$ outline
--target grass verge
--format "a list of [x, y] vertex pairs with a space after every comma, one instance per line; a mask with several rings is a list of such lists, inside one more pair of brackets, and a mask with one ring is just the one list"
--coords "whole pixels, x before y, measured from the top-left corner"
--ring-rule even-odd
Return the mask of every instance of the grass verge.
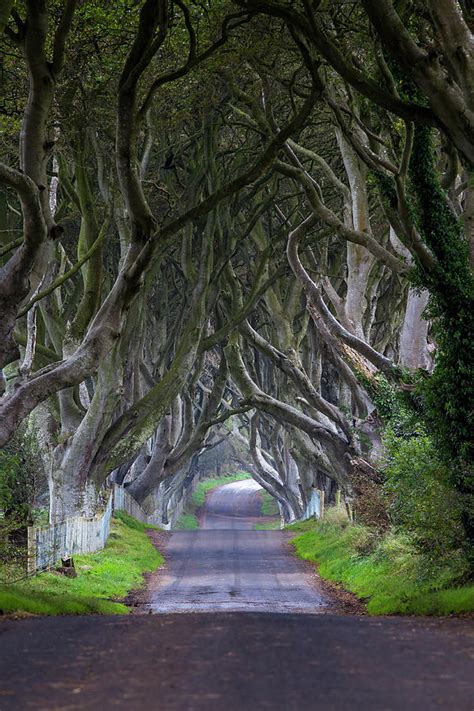
[[258, 523], [255, 525], [256, 530], [280, 530], [280, 514], [277, 502], [267, 491], [263, 490], [259, 493], [262, 499], [262, 504], [261, 511], [263, 516], [274, 517], [274, 520]]
[[199, 483], [183, 513], [174, 526], [174, 530], [194, 530], [199, 528], [198, 517], [199, 510], [204, 504], [207, 493], [216, 487], [234, 482], [251, 478], [249, 474], [244, 472], [238, 472], [238, 473], [226, 475], [221, 477], [206, 478]]
[[465, 613], [474, 611], [474, 585], [456, 586], [461, 565], [455, 552], [451, 559], [434, 563], [421, 553], [406, 535], [389, 533], [380, 539], [369, 529], [360, 525], [349, 524], [341, 512], [328, 510], [327, 519], [321, 522], [308, 521], [288, 526], [288, 530], [301, 533], [291, 541], [299, 557], [318, 564], [321, 577], [341, 583], [365, 602], [370, 615], [397, 614], [430, 615], [444, 615]]
[[13, 613], [22, 612], [47, 615], [96, 613], [107, 614], [127, 614], [130, 609], [116, 600], [124, 597], [130, 590], [141, 587], [143, 583], [143, 573], [154, 570], [163, 563], [163, 558], [150, 541], [144, 530], [152, 526], [146, 526], [123, 512], [116, 512], [112, 524], [111, 532], [105, 548], [96, 553], [73, 556], [78, 578], [69, 578], [53, 573], [43, 573], [24, 581], [11, 585], [0, 584], [0, 610], [4, 613]]

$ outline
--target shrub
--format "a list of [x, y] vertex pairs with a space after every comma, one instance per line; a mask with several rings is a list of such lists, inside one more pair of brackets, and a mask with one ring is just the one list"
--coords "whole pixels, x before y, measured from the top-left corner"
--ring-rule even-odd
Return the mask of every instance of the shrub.
[[397, 436], [392, 429], [388, 428], [385, 433], [386, 463], [384, 469], [386, 479], [385, 489], [391, 501], [390, 512], [394, 524], [410, 533], [421, 549], [434, 555], [445, 554], [448, 550], [458, 549], [463, 544], [463, 529], [461, 523], [461, 508], [459, 496], [450, 485], [450, 478], [448, 469], [440, 460], [430, 437], [425, 434], [408, 438]]
[[28, 428], [23, 426], [5, 448], [0, 451], [0, 561], [5, 564], [16, 566], [25, 564], [26, 558], [26, 528], [37, 519], [38, 513], [34, 507], [38, 488], [45, 485], [42, 475], [42, 468], [35, 440]]

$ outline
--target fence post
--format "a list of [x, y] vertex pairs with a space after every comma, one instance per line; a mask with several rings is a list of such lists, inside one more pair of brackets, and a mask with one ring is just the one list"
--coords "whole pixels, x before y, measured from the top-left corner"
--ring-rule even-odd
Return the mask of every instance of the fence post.
[[341, 505], [341, 492], [339, 488], [336, 492], [336, 505], [337, 509], [340, 509]]
[[36, 570], [36, 548], [35, 531], [35, 527], [29, 526], [27, 529], [27, 573], [34, 573]]
[[348, 502], [346, 502], [347, 511], [348, 511], [349, 520], [353, 523], [354, 521], [354, 515], [352, 505]]

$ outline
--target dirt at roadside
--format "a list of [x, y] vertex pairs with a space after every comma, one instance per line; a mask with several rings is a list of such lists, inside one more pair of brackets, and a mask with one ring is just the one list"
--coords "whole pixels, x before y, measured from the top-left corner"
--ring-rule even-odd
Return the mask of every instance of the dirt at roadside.
[[150, 602], [150, 595], [153, 590], [157, 588], [159, 584], [158, 580], [162, 570], [166, 566], [167, 562], [166, 550], [169, 539], [172, 533], [167, 531], [159, 531], [151, 529], [146, 531], [146, 534], [165, 559], [164, 565], [152, 572], [145, 573], [144, 578], [144, 584], [142, 588], [130, 591], [129, 593], [121, 602], [130, 607], [131, 614], [145, 614], [151, 612], [148, 606]]
[[[319, 574], [316, 566], [312, 563], [298, 558], [304, 568], [309, 572], [314, 585], [326, 598], [330, 600], [333, 604], [321, 612], [321, 614], [326, 614], [366, 615], [367, 611], [366, 605], [354, 594], [346, 590], [339, 584], [335, 582], [323, 579]], [[290, 543], [290, 539], [294, 538], [294, 533], [287, 531], [283, 531], [286, 538], [286, 544], [291, 555], [295, 556], [294, 548]]]

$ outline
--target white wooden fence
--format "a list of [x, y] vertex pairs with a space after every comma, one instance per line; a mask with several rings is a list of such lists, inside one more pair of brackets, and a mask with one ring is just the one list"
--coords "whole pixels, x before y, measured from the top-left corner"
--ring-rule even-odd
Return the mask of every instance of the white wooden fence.
[[323, 518], [324, 514], [324, 497], [325, 499], [324, 491], [315, 489], [312, 493], [305, 510], [300, 520], [306, 520], [313, 517], [319, 519]]
[[148, 515], [140, 506], [137, 502], [127, 491], [124, 487], [115, 484], [113, 490], [113, 510], [121, 510], [126, 512], [138, 520], [148, 525], [153, 525], [162, 526], [162, 524], [157, 518], [152, 515]]
[[126, 491], [122, 486], [114, 485], [104, 510], [91, 518], [80, 516], [69, 517], [60, 523], [28, 528], [28, 573], [52, 568], [63, 556], [83, 553], [89, 553], [102, 549], [105, 545], [109, 535], [111, 518], [114, 510], [122, 510], [144, 523], [153, 525], [157, 524], [152, 516], [147, 515], [135, 500]]

